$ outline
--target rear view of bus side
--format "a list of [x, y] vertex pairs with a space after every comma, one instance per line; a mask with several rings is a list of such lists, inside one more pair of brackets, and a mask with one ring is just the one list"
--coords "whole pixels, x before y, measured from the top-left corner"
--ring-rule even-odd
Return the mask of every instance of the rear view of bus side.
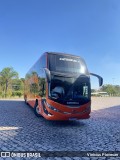
[[25, 91], [24, 96], [25, 102], [29, 104], [30, 106], [34, 108], [34, 113], [38, 116], [42, 116], [48, 120], [60, 120], [83, 119], [87, 119], [90, 117], [91, 107], [91, 94], [90, 75], [96, 76], [99, 80], [99, 85], [102, 85], [103, 79], [99, 76], [95, 74], [89, 72], [86, 65], [84, 60], [80, 57], [67, 54], [60, 53], [46, 52], [38, 60], [28, 72], [26, 75], [25, 80]]

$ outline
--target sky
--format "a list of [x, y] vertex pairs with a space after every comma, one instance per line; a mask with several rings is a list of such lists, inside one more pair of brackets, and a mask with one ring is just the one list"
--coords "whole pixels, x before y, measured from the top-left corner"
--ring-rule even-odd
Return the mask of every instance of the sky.
[[[19, 74], [20, 78], [25, 77], [25, 75], [30, 68], [44, 52], [48, 51], [57, 52], [62, 52], [81, 56], [85, 60], [87, 65], [90, 72], [98, 74], [102, 76], [104, 80], [104, 84], [109, 84], [120, 85], [120, 0], [0, 0], [0, 71], [6, 67], [13, 67]], [[98, 87], [98, 83], [97, 79], [91, 78], [91, 82], [93, 87], [94, 88]]]

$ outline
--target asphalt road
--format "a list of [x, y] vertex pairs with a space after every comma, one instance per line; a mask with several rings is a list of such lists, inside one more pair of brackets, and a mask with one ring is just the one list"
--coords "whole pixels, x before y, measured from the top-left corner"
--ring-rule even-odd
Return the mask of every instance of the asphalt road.
[[[105, 98], [102, 97], [98, 98], [92, 98], [92, 109], [91, 118], [87, 120], [71, 121], [48, 121], [41, 117], [39, 118], [35, 116], [32, 109], [28, 106], [21, 100], [0, 100], [0, 151], [120, 151], [120, 98], [113, 98], [107, 97]], [[44, 160], [45, 159], [50, 160], [48, 159], [62, 160], [60, 159], [67, 160], [98, 160], [102, 159], [119, 160], [120, 157], [72, 157], [57, 157], [53, 158], [33, 158], [38, 159]], [[7, 160], [18, 159], [34, 159], [32, 158], [18, 158], [6, 158]], [[4, 158], [0, 158], [0, 160], [6, 159]]]

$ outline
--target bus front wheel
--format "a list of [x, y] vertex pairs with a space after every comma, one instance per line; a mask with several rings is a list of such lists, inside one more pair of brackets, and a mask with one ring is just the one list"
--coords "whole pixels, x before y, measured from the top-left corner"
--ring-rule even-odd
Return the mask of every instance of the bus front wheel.
[[34, 112], [37, 117], [38, 117], [42, 116], [40, 114], [39, 106], [37, 102], [36, 101], [34, 108]]

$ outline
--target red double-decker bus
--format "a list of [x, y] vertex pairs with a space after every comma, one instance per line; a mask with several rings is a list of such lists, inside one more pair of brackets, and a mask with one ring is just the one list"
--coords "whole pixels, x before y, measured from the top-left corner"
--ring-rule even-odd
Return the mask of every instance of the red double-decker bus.
[[103, 78], [98, 75], [89, 72], [86, 65], [84, 60], [81, 57], [62, 53], [47, 52], [45, 53], [44, 53], [27, 73], [25, 79], [25, 91], [24, 96], [25, 102], [34, 108], [34, 112], [36, 116], [42, 116], [48, 120], [60, 120], [83, 119], [87, 119], [90, 117], [91, 107], [91, 92], [90, 75], [96, 76], [99, 80], [99, 85], [101, 86], [103, 82]]

